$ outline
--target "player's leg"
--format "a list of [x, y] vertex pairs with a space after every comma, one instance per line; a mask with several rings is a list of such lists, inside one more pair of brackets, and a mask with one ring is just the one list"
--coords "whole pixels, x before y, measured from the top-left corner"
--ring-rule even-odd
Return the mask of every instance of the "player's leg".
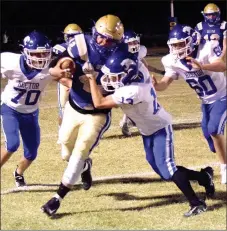
[[18, 113], [4, 104], [2, 104], [1, 107], [1, 119], [2, 131], [4, 135], [5, 141], [5, 146], [2, 145], [1, 148], [1, 167], [5, 164], [12, 155], [18, 149], [20, 144], [19, 133], [19, 124], [18, 117], [19, 113]]
[[[73, 165], [77, 162], [79, 162], [84, 163], [88, 158], [93, 149], [97, 146], [101, 138], [105, 131], [109, 128], [111, 119], [111, 117], [110, 113], [106, 114], [96, 114], [90, 115], [92, 114], [83, 115], [83, 120], [82, 124], [79, 129], [78, 136], [72, 154], [72, 158], [76, 159], [75, 161], [71, 161], [71, 158], [70, 160], [71, 162], [66, 170], [64, 175], [63, 178], [63, 183], [66, 185], [71, 185], [71, 181], [73, 185], [77, 181], [80, 174], [78, 176], [78, 173], [74, 173], [72, 172], [79, 168]], [[83, 168], [78, 171], [82, 172], [84, 165], [80, 164]]]
[[203, 134], [208, 143], [210, 150], [215, 153], [216, 152], [215, 148], [214, 143], [211, 136], [208, 131], [209, 114], [209, 110], [208, 110], [209, 105], [203, 104], [201, 106], [202, 113], [202, 117], [201, 126]]
[[20, 122], [20, 130], [23, 143], [24, 151], [24, 155], [21, 159], [14, 173], [15, 177], [15, 181], [18, 178], [17, 185], [21, 186], [25, 186], [26, 185], [23, 174], [26, 170], [36, 158], [38, 152], [38, 148], [40, 144], [40, 127], [38, 122], [38, 118], [39, 112], [38, 110], [33, 113], [25, 114], [21, 115], [19, 122]]
[[226, 114], [226, 97], [223, 98], [210, 105], [209, 106], [210, 116], [207, 128], [208, 128], [208, 131], [212, 138], [216, 152], [219, 158], [221, 166], [221, 183], [225, 184], [227, 183], [226, 174], [227, 174], [226, 169], [227, 162], [226, 149], [226, 141], [224, 133], [226, 122], [227, 117]]
[[[59, 83], [57, 85], [58, 101], [58, 107], [59, 111], [58, 118], [59, 130], [62, 123], [63, 115], [66, 103], [68, 101], [69, 93], [69, 88], [68, 88], [63, 85]], [[59, 137], [57, 143], [60, 144]]]
[[186, 217], [199, 214], [201, 212], [206, 211], [206, 206], [205, 202], [200, 200], [195, 193], [191, 185], [186, 171], [179, 171], [175, 163], [174, 156], [173, 130], [171, 124], [160, 130], [153, 135], [153, 149], [155, 161], [160, 173], [161, 177], [166, 180], [172, 180], [176, 185], [182, 192], [188, 200], [191, 208], [188, 212], [183, 215]]
[[58, 83], [57, 87], [58, 95], [58, 99], [59, 115], [59, 126], [61, 126], [62, 120], [63, 115], [66, 103], [68, 101], [69, 93], [69, 88], [68, 88], [65, 86], [59, 83]]
[[44, 205], [41, 208], [43, 212], [50, 216], [56, 212], [60, 206], [61, 201], [66, 195], [70, 190], [79, 178], [82, 171], [84, 167], [85, 161], [89, 156], [89, 155], [96, 145], [97, 146], [104, 132], [109, 128], [110, 124], [110, 113], [106, 115], [104, 114], [93, 114], [95, 115], [88, 114], [84, 115], [79, 113], [78, 112], [77, 119], [81, 120], [81, 125], [79, 129], [77, 140], [71, 156], [70, 157], [68, 165], [65, 171], [63, 176], [62, 181], [56, 194]]
[[127, 114], [124, 114], [122, 120], [120, 121], [120, 125], [122, 132], [123, 135], [127, 137], [131, 136], [131, 133], [129, 129], [129, 122], [128, 124], [129, 120], [127, 116], [125, 115]]
[[78, 133], [78, 130], [82, 120], [81, 115], [80, 117], [81, 114], [74, 110], [69, 103], [68, 101], [65, 106], [64, 116], [63, 117], [62, 124], [59, 131], [59, 141], [61, 145], [61, 155], [63, 160], [69, 161], [69, 159], [71, 155], [75, 145]]

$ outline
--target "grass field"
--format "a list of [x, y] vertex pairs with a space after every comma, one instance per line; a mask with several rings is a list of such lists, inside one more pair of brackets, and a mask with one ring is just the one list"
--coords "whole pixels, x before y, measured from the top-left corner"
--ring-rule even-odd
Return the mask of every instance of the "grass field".
[[[174, 126], [175, 150], [175, 158], [177, 164], [196, 169], [209, 165], [214, 167], [216, 191], [215, 198], [207, 200], [208, 209], [206, 213], [187, 219], [182, 216], [189, 208], [187, 201], [175, 185], [170, 182], [164, 182], [155, 174], [146, 161], [141, 138], [134, 127], [132, 137], [124, 138], [119, 127], [119, 122], [122, 116], [121, 109], [113, 109], [113, 118], [111, 127], [105, 134], [100, 144], [91, 155], [93, 162], [92, 174], [94, 179], [93, 186], [89, 191], [83, 191], [79, 182], [64, 200], [53, 220], [41, 213], [40, 208], [55, 193], [67, 164], [61, 160], [60, 147], [57, 143], [58, 126], [57, 121], [58, 113], [57, 104], [56, 83], [52, 83], [48, 87], [40, 106], [41, 143], [37, 159], [25, 173], [25, 178], [29, 186], [27, 191], [18, 191], [14, 186], [13, 172], [22, 154], [22, 146], [1, 170], [1, 230], [134, 230], [226, 230], [226, 186], [220, 184], [220, 176], [217, 156], [209, 151], [207, 144], [202, 135], [201, 129], [197, 124], [184, 128], [178, 125]], [[158, 94], [159, 102], [172, 114], [174, 123], [192, 123], [200, 121], [200, 102], [192, 90], [182, 81], [175, 81], [167, 91]], [[201, 198], [205, 197], [204, 188], [193, 182], [193, 187]], [[160, 58], [147, 58], [149, 63], [160, 68]]]

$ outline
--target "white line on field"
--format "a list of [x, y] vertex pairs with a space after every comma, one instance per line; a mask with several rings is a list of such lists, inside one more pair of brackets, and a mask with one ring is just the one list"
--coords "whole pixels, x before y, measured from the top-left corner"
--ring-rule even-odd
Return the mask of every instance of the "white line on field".
[[[197, 118], [192, 119], [194, 120], [186, 119], [183, 120], [179, 119], [174, 120], [173, 126], [177, 126], [175, 125], [181, 126], [181, 125], [193, 123], [194, 124], [198, 124], [198, 127], [200, 123], [200, 119], [199, 117]], [[42, 139], [56, 137], [59, 135], [55, 133], [57, 132], [53, 133], [51, 133], [42, 135], [41, 138]], [[120, 126], [112, 126], [111, 125], [110, 130], [121, 130]], [[1, 134], [1, 135], [1, 139], [3, 142], [4, 138], [3, 134]], [[133, 130], [137, 128], [135, 127], [131, 128], [133, 129]]]
[[[98, 177], [94, 177], [93, 180], [93, 182], [98, 182], [108, 180], [112, 180], [125, 178], [144, 177], [149, 177], [157, 174], [152, 170], [148, 172], [142, 172], [131, 174], [124, 174]], [[43, 190], [53, 188], [57, 188], [59, 184], [59, 182], [57, 183], [52, 183], [40, 185], [33, 185], [25, 187], [19, 188], [13, 188], [1, 191], [1, 195], [4, 195], [17, 192], [24, 191], [34, 191], [39, 189]], [[194, 170], [207, 167], [207, 165], [202, 165], [198, 166], [193, 166], [187, 168], [192, 169]], [[220, 163], [216, 162], [213, 162], [208, 165], [212, 167], [220, 165]], [[81, 183], [81, 182], [77, 182], [76, 185], [82, 184]]]

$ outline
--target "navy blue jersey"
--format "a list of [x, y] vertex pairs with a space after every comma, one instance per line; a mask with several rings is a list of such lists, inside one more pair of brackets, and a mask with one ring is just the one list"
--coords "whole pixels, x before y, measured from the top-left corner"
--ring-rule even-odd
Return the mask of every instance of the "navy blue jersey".
[[223, 48], [223, 42], [222, 42], [224, 38], [226, 38], [227, 25], [226, 21], [223, 21], [214, 25], [211, 25], [206, 22], [201, 22], [196, 25], [195, 30], [200, 33], [201, 38], [201, 42], [199, 43], [203, 44], [207, 41], [216, 40], [220, 41], [219, 42], [220, 47]]
[[[77, 45], [75, 39], [72, 39], [69, 44], [67, 50], [69, 55], [73, 58], [76, 63], [76, 72], [73, 77], [73, 82], [72, 87], [70, 90], [69, 101], [71, 105], [74, 109], [78, 110], [83, 113], [92, 113], [105, 112], [110, 110], [101, 110], [95, 109], [93, 103], [91, 94], [90, 89], [89, 81], [86, 76], [82, 71], [82, 67], [86, 60], [82, 54], [80, 49]], [[105, 48], [97, 45], [93, 37], [89, 35], [83, 35], [83, 36], [86, 46], [88, 58], [90, 62], [93, 66], [97, 76], [97, 83], [105, 96], [107, 94], [102, 87], [100, 79], [103, 74], [101, 71], [102, 66], [104, 65], [109, 56], [118, 49], [120, 49], [123, 51], [128, 52], [128, 45], [124, 43], [119, 43], [117, 47], [111, 48]]]

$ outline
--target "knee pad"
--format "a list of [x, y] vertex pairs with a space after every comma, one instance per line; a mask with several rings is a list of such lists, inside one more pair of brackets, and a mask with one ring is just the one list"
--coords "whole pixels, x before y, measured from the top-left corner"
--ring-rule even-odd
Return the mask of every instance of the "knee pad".
[[70, 158], [71, 154], [67, 153], [61, 152], [62, 161], [63, 160], [68, 162]]
[[24, 153], [24, 157], [28, 160], [32, 161], [36, 159], [37, 155], [37, 150], [36, 152], [28, 153]]
[[67, 161], [69, 161], [70, 157], [72, 153], [72, 151], [67, 148], [67, 146], [61, 143], [61, 154], [62, 160]]
[[218, 132], [218, 127], [214, 126], [216, 125], [210, 124], [212, 125], [208, 125], [208, 131], [209, 135], [216, 135]]
[[13, 139], [9, 142], [6, 142], [6, 147], [7, 151], [11, 152], [13, 152], [11, 153], [16, 152], [20, 145], [20, 140], [18, 139]]

